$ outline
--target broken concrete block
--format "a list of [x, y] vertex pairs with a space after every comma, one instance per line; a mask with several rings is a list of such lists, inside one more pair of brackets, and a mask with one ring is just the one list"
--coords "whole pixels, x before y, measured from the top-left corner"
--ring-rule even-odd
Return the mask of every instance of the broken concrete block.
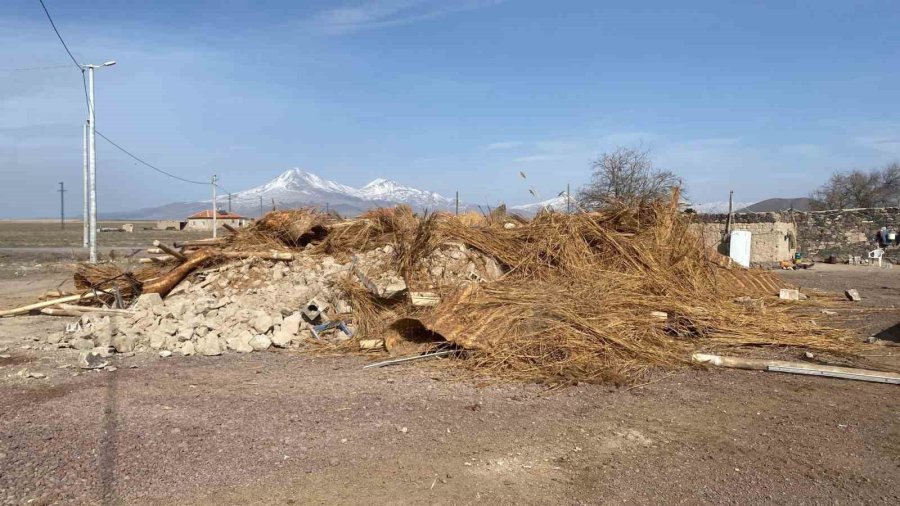
[[316, 298], [312, 298], [302, 308], [303, 315], [310, 321], [314, 321], [321, 316], [322, 312], [326, 310], [328, 306], [327, 304], [321, 301]]
[[126, 353], [134, 351], [136, 343], [136, 339], [132, 336], [128, 335], [116, 335], [112, 341], [112, 345], [118, 353]]
[[259, 334], [264, 334], [270, 330], [274, 326], [274, 321], [272, 317], [267, 313], [263, 311], [257, 311], [253, 319], [251, 320], [250, 324]]
[[303, 320], [300, 312], [295, 312], [284, 318], [281, 326], [281, 330], [293, 336], [297, 335], [300, 329], [300, 325], [302, 324]]
[[271, 344], [276, 347], [283, 348], [287, 348], [297, 333], [292, 333], [282, 327], [282, 328], [274, 333], [271, 339]]
[[163, 305], [163, 301], [161, 296], [157, 293], [148, 293], [140, 295], [133, 306], [134, 309], [140, 309], [151, 308]]
[[193, 342], [188, 341], [188, 342], [183, 343], [181, 347], [179, 348], [179, 352], [184, 356], [190, 356], [196, 354], [195, 346]]
[[796, 301], [800, 300], [800, 292], [796, 289], [781, 289], [778, 297], [782, 300]]
[[70, 346], [75, 349], [82, 351], [86, 351], [90, 350], [94, 348], [94, 342], [90, 339], [75, 337], [70, 342]]
[[848, 299], [852, 301], [860, 301], [861, 299], [860, 295], [856, 289], [849, 289], [845, 291], [845, 294]]
[[249, 331], [242, 331], [231, 337], [226, 338], [227, 348], [240, 353], [248, 353], [253, 351], [253, 348], [249, 344], [253, 336]]
[[80, 354], [78, 362], [79, 367], [83, 369], [100, 369], [107, 366], [109, 364], [100, 353], [89, 351], [85, 351]]
[[272, 340], [264, 335], [256, 335], [250, 339], [249, 344], [251, 348], [255, 351], [264, 351], [269, 348], [272, 344]]
[[219, 336], [215, 334], [208, 334], [207, 336], [197, 340], [196, 349], [197, 353], [206, 356], [214, 356], [221, 355], [223, 351], [219, 341]]

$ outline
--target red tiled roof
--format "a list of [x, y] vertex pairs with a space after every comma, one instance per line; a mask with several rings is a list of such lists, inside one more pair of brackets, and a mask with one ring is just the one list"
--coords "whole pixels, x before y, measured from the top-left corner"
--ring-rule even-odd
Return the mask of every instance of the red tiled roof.
[[[187, 219], [213, 219], [212, 210], [205, 210], [194, 214], [188, 217]], [[245, 218], [239, 215], [219, 210], [217, 214], [217, 219], [242, 219]]]

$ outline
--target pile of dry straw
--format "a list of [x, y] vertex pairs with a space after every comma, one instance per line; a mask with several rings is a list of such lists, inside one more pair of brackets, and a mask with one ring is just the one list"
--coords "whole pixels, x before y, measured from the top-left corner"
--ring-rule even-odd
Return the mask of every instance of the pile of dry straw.
[[[465, 351], [463, 363], [502, 377], [559, 382], [588, 381], [624, 382], [637, 379], [651, 369], [687, 366], [693, 351], [719, 351], [741, 347], [799, 347], [847, 356], [855, 349], [854, 341], [841, 331], [817, 325], [810, 317], [798, 318], [797, 305], [783, 304], [774, 295], [782, 284], [769, 272], [732, 267], [689, 231], [689, 217], [679, 212], [674, 201], [641, 208], [626, 208], [598, 213], [563, 214], [545, 211], [529, 221], [494, 211], [489, 215], [414, 214], [408, 207], [372, 210], [358, 219], [344, 220], [309, 209], [271, 212], [253, 226], [230, 237], [226, 248], [237, 251], [273, 249], [352, 259], [354, 254], [389, 245], [393, 248], [393, 269], [405, 279], [410, 292], [428, 292], [441, 297], [437, 306], [414, 306], [407, 295], [385, 301], [364, 288], [353, 272], [348, 272], [344, 287], [353, 306], [358, 339], [385, 338], [389, 349], [398, 342], [445, 340]], [[438, 248], [449, 243], [462, 244], [497, 262], [505, 273], [498, 280], [442, 284], [431, 278], [423, 262]], [[750, 296], [763, 302], [741, 305], [733, 299]]]
[[[852, 340], [839, 331], [820, 326], [808, 318], [797, 318], [795, 307], [773, 298], [781, 283], [770, 273], [730, 267], [722, 257], [704, 247], [688, 229], [689, 217], [678, 212], [674, 202], [644, 208], [580, 214], [543, 213], [529, 221], [505, 217], [499, 212], [482, 218], [441, 214], [417, 216], [408, 208], [379, 209], [353, 221], [341, 221], [307, 210], [272, 212], [257, 226], [235, 237], [235, 244], [279, 243], [284, 248], [304, 246], [307, 251], [344, 257], [387, 244], [394, 246], [394, 267], [405, 279], [410, 291], [439, 293], [442, 302], [432, 307], [414, 307], [407, 298], [383, 301], [360, 287], [350, 273], [346, 283], [362, 338], [431, 340], [443, 338], [467, 351], [467, 364], [504, 377], [558, 381], [629, 381], [656, 367], [670, 368], [689, 364], [692, 351], [742, 347], [799, 347], [845, 355], [855, 348]], [[434, 283], [421, 263], [436, 248], [449, 242], [462, 243], [497, 261], [506, 273], [498, 280], [443, 286]], [[740, 304], [733, 299], [748, 296], [764, 299], [762, 304]]]

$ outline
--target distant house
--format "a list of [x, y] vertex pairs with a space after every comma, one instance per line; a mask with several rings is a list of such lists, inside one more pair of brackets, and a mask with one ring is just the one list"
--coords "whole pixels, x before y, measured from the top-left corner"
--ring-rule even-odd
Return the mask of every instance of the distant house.
[[[211, 210], [205, 210], [192, 215], [187, 218], [187, 224], [184, 230], [212, 230], [213, 224], [213, 214]], [[217, 227], [221, 227], [226, 224], [236, 228], [242, 228], [251, 222], [251, 219], [235, 214], [219, 210], [216, 216]]]

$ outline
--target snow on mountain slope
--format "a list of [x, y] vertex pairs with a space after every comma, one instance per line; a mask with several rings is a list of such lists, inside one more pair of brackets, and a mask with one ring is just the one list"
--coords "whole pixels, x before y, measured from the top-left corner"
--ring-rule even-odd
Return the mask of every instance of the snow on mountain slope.
[[[691, 204], [690, 207], [699, 214], [711, 214], [728, 213], [728, 201], [715, 201], [717, 202], [712, 202], [696, 204]], [[734, 211], [747, 207], [751, 203], [734, 202], [733, 207]]]
[[443, 208], [450, 206], [453, 201], [436, 193], [405, 186], [394, 181], [378, 178], [356, 191], [355, 195], [366, 200], [379, 200], [404, 203], [414, 207]]
[[[536, 213], [544, 209], [547, 209], [559, 211], [566, 211], [567, 207], [567, 197], [564, 195], [535, 203], [514, 206], [510, 207], [511, 210], [531, 214]], [[574, 208], [574, 199], [569, 205]]]
[[241, 201], [256, 201], [261, 197], [267, 205], [273, 198], [277, 203], [286, 204], [302, 203], [315, 204], [348, 204], [363, 208], [389, 204], [407, 204], [416, 209], [448, 209], [453, 201], [437, 193], [405, 186], [397, 182], [379, 178], [374, 180], [362, 188], [356, 188], [323, 178], [315, 174], [296, 168], [291, 168], [266, 184], [232, 195]]
[[316, 197], [330, 193], [351, 196], [358, 192], [355, 188], [328, 180], [309, 172], [304, 171], [298, 168], [293, 168], [284, 172], [274, 179], [263, 185], [235, 194], [236, 198], [257, 198], [261, 196], [265, 199], [271, 198], [282, 199], [295, 199], [301, 196]]

